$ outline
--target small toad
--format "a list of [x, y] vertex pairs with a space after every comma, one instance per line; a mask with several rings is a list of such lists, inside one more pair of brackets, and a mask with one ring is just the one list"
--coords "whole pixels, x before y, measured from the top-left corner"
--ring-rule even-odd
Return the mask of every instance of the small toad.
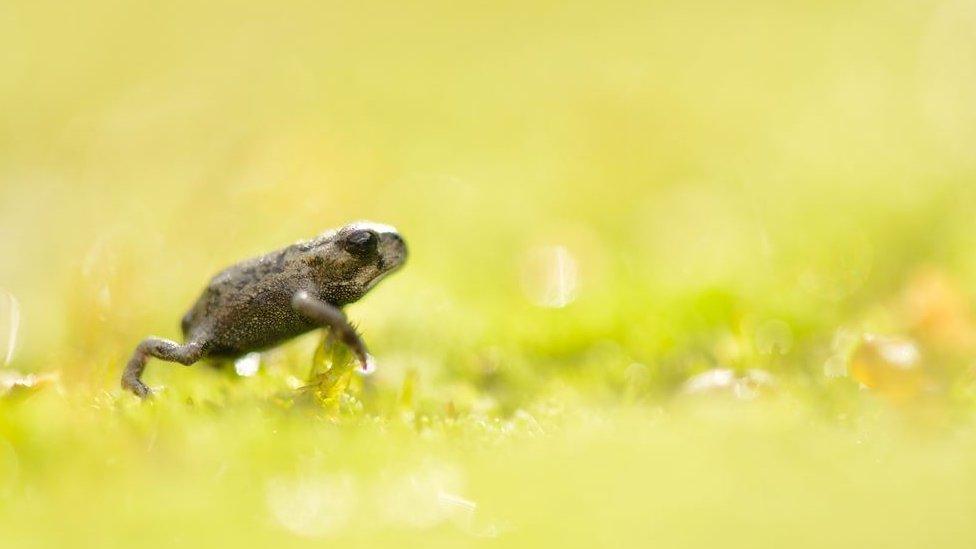
[[138, 345], [122, 374], [121, 386], [142, 398], [150, 396], [152, 390], [140, 379], [149, 357], [190, 366], [204, 358], [236, 358], [248, 353], [269, 348], [317, 328], [330, 328], [338, 340], [350, 348], [363, 368], [367, 368], [370, 358], [364, 343], [340, 308], [360, 299], [383, 278], [403, 265], [407, 256], [407, 247], [399, 233], [391, 226], [368, 222], [356, 222], [262, 256], [243, 261], [218, 273], [210, 282], [194, 305], [182, 319], [183, 344], [156, 337], [149, 337]]

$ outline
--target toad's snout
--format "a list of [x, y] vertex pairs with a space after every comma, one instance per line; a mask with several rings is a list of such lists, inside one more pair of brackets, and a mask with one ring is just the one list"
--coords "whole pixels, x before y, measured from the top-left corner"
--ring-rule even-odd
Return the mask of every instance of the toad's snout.
[[407, 245], [402, 237], [397, 232], [387, 232], [380, 235], [379, 249], [380, 255], [380, 268], [384, 271], [391, 271], [396, 269], [403, 265], [407, 259], [408, 253]]

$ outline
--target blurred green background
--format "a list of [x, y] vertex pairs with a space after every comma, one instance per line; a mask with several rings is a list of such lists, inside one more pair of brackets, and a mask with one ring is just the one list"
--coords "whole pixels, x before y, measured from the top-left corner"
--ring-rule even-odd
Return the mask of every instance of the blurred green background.
[[[966, 517], [976, 502], [976, 361], [976, 4], [972, 0], [779, 2], [171, 2], [165, 4], [100, 0], [72, 3], [14, 0], [0, 5], [0, 360], [0, 544], [7, 546], [243, 545], [604, 546], [974, 546], [976, 529]], [[257, 375], [152, 362], [145, 379], [163, 391], [146, 406], [116, 388], [121, 367], [136, 343], [148, 334], [177, 338], [179, 319], [211, 275], [227, 265], [357, 219], [395, 224], [412, 248], [408, 266], [349, 310], [378, 360], [377, 373], [351, 379], [348, 393], [322, 404], [294, 397], [312, 367], [317, 334], [262, 355]]]

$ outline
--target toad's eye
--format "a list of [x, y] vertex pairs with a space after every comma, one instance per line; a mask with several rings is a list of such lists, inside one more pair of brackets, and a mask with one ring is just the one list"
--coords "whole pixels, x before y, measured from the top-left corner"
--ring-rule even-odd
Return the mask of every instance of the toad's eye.
[[350, 253], [356, 255], [366, 255], [375, 250], [378, 240], [377, 236], [373, 231], [365, 230], [356, 230], [348, 235], [344, 241], [344, 248]]

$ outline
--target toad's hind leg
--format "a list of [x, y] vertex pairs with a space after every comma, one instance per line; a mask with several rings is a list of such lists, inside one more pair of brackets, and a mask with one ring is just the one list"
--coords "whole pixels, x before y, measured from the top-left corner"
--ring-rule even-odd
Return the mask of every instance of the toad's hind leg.
[[144, 340], [139, 344], [128, 362], [121, 379], [121, 387], [132, 392], [141, 398], [150, 397], [151, 391], [145, 383], [140, 380], [149, 357], [153, 357], [170, 362], [176, 362], [187, 366], [196, 362], [206, 355], [206, 347], [198, 341], [192, 341], [182, 345], [169, 340], [155, 337], [151, 337]]

